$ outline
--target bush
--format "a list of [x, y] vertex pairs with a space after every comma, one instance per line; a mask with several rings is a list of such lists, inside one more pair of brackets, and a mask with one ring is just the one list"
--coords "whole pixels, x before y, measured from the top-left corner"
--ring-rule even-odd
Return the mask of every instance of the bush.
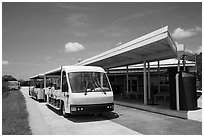
[[7, 97], [8, 97], [8, 96], [10, 92], [9, 91], [9, 87], [8, 89], [9, 82], [5, 81], [2, 81], [2, 97], [3, 99]]
[[17, 81], [17, 79], [10, 75], [5, 75], [2, 77], [2, 81]]

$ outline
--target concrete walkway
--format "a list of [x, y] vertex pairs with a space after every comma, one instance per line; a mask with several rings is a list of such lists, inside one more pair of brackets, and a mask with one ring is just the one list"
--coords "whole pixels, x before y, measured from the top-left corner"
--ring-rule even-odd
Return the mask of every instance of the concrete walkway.
[[180, 111], [172, 110], [168, 107], [166, 107], [159, 105], [144, 105], [143, 103], [139, 103], [133, 100], [127, 99], [115, 99], [114, 103], [118, 105], [120, 105], [128, 107], [134, 108], [151, 112], [156, 113], [157, 113], [174, 117], [176, 117], [184, 119], [189, 119], [202, 122], [202, 95], [198, 100], [198, 107], [201, 108], [197, 110], [185, 111]]
[[198, 108], [199, 108], [201, 109], [190, 111], [188, 111], [188, 119], [189, 119], [202, 122], [202, 95], [198, 98], [197, 102], [198, 104]]

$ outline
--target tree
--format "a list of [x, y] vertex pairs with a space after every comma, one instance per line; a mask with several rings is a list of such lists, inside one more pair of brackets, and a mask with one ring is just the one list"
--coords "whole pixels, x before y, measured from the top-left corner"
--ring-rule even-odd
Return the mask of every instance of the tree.
[[30, 81], [26, 81], [22, 79], [19, 80], [21, 86], [30, 86]]
[[16, 81], [18, 80], [11, 75], [5, 75], [3, 76], [2, 77], [2, 81]]
[[7, 81], [16, 81], [18, 80], [11, 75], [5, 75], [3, 76], [2, 77], [2, 91], [3, 95], [2, 93], [3, 98], [5, 98], [9, 95], [9, 91], [8, 93], [9, 90], [9, 86], [8, 88], [9, 85], [9, 82]]
[[197, 81], [197, 89], [202, 89], [202, 52], [198, 53], [200, 54], [196, 54], [193, 56], [188, 56], [187, 55], [186, 60], [193, 61], [197, 62], [196, 63], [196, 70], [197, 68], [196, 72], [197, 71], [196, 75]]
[[202, 89], [202, 51], [200, 54], [196, 55], [196, 59], [197, 73], [197, 89]]

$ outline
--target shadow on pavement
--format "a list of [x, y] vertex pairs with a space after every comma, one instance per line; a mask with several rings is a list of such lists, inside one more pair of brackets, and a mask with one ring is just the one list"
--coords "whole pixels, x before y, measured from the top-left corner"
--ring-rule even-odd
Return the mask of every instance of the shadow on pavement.
[[46, 105], [48, 108], [49, 109], [57, 114], [57, 115], [62, 116], [63, 116], [61, 112], [62, 111], [57, 110], [50, 106], [46, 104]]
[[[105, 112], [101, 115], [93, 114], [80, 114], [72, 115], [68, 115], [67, 119], [66, 117], [65, 119], [76, 123], [87, 122], [101, 121], [115, 119], [119, 117], [119, 115], [117, 113], [113, 112]], [[46, 106], [52, 111], [56, 113], [57, 115], [62, 116], [63, 116], [61, 112], [62, 111], [59, 111], [55, 109], [48, 105]]]
[[38, 99], [38, 100], [35, 98], [31, 96], [29, 97], [37, 102], [42, 103], [44, 103], [47, 102], [42, 99]]
[[117, 113], [113, 112], [105, 112], [101, 115], [93, 114], [87, 114], [73, 115], [69, 115], [68, 119], [67, 117], [66, 119], [76, 123], [84, 122], [88, 122], [101, 121], [115, 119], [119, 117]]

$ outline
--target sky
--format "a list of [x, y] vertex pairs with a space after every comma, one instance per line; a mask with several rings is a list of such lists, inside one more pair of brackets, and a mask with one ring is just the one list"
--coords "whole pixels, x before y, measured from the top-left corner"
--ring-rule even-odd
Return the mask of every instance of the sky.
[[28, 80], [31, 76], [49, 71], [63, 65], [74, 65], [80, 60], [84, 60], [132, 40], [158, 29], [167, 25], [169, 26], [169, 30], [175, 42], [180, 44], [184, 44], [186, 48], [199, 53], [202, 49], [202, 2], [165, 2], [161, 3], [157, 2], [121, 2], [123, 3], [115, 2], [111, 3], [107, 2], [100, 3], [100, 2], [93, 3], [89, 2], [66, 2], [62, 3], [52, 2], [29, 2], [25, 3], [19, 2], [2, 2], [2, 75], [10, 74], [16, 77], [14, 78]]

